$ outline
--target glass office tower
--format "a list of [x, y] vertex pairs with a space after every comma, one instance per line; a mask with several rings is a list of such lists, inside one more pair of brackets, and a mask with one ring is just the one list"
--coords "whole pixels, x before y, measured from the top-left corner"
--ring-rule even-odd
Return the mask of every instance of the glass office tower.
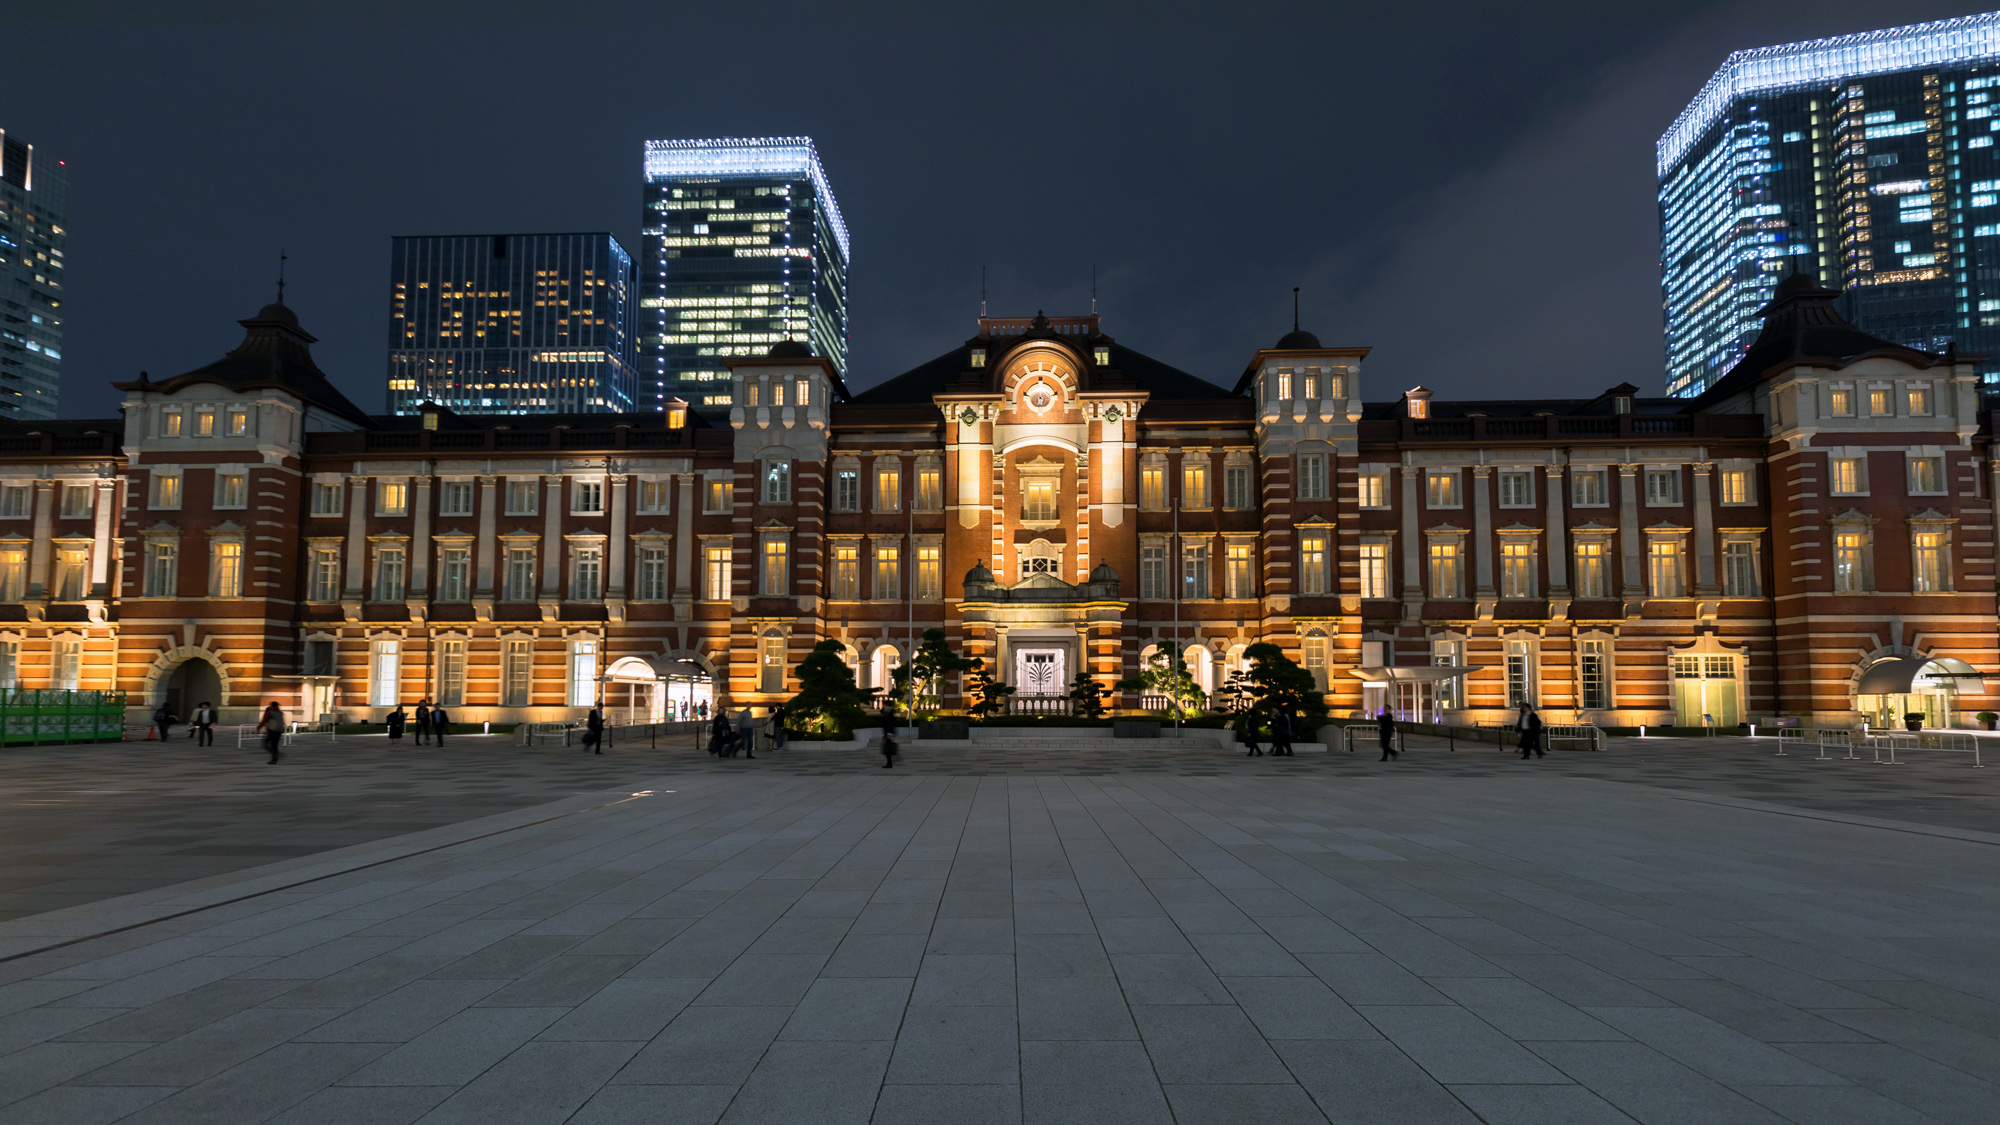
[[389, 336], [388, 411], [407, 415], [429, 400], [465, 413], [592, 413], [634, 410], [633, 269], [631, 257], [611, 234], [601, 233], [395, 237], [392, 242]]
[[678, 396], [697, 406], [729, 406], [729, 379], [723, 356], [763, 353], [779, 341], [801, 341], [845, 376], [848, 344], [847, 303], [848, 233], [811, 138], [774, 138], [647, 141], [639, 291], [646, 324], [640, 345], [641, 397], [645, 409], [660, 409], [667, 398]]
[[67, 190], [66, 167], [22, 140], [0, 129], [0, 417], [16, 419], [48, 419], [56, 416], [59, 390]]
[[1667, 392], [1696, 396], [1736, 363], [1761, 326], [1757, 314], [1784, 273], [1796, 267], [1843, 291], [1843, 311], [1862, 331], [1909, 346], [1938, 352], [1955, 342], [1960, 351], [1995, 355], [1980, 368], [1989, 383], [2000, 379], [2000, 157], [2000, 12], [1733, 53], [1657, 144]]

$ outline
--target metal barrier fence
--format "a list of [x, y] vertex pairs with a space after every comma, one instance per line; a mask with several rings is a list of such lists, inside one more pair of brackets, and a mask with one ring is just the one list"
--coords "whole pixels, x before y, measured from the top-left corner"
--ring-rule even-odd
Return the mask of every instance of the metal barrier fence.
[[1945, 730], [1900, 731], [1878, 728], [1835, 729], [1779, 728], [1777, 756], [1787, 756], [1787, 746], [1801, 751], [1808, 745], [1817, 746], [1819, 752], [1813, 760], [1831, 760], [1836, 756], [1828, 751], [1843, 751], [1837, 756], [1842, 760], [1861, 760], [1858, 750], [1867, 749], [1874, 764], [1901, 764], [1897, 754], [1933, 750], [1952, 753], [1970, 753], [1974, 758], [1974, 768], [1983, 768], [1979, 737], [1968, 732]]
[[[1599, 751], [1605, 748], [1605, 734], [1593, 724], [1545, 724], [1542, 729], [1543, 748], [1547, 750], [1562, 749], [1576, 749]], [[1481, 724], [1479, 730], [1494, 732], [1500, 749], [1518, 749], [1519, 729], [1517, 724]]]
[[[692, 720], [644, 724], [605, 724], [603, 748], [643, 745], [653, 747], [684, 738], [697, 742], [709, 728], [710, 722]], [[522, 724], [517, 727], [516, 741], [519, 746], [582, 746], [586, 730], [585, 722], [579, 720]]]
[[0, 745], [85, 743], [122, 740], [125, 736], [126, 693], [122, 691], [82, 691], [32, 689], [0, 692]]

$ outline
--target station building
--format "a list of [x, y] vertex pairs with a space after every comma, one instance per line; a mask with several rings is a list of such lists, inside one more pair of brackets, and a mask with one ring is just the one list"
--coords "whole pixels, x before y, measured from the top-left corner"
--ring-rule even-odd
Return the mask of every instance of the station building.
[[907, 373], [853, 393], [830, 362], [791, 342], [730, 360], [732, 406], [626, 415], [462, 415], [431, 403], [410, 416], [367, 415], [328, 382], [293, 309], [274, 303], [247, 320], [235, 351], [182, 375], [127, 381], [121, 420], [8, 423], [0, 442], [0, 676], [8, 687], [122, 688], [135, 714], [212, 700], [235, 722], [277, 699], [292, 717], [378, 718], [395, 705], [442, 699], [461, 722], [571, 719], [602, 698], [617, 721], [643, 721], [699, 705], [769, 707], [796, 691], [795, 666], [819, 640], [839, 641], [864, 685], [881, 686], [931, 627], [999, 671], [1020, 710], [1052, 709], [1079, 672], [1110, 687], [1163, 647], [1180, 652], [1211, 691], [1257, 642], [1276, 643], [1316, 676], [1336, 716], [1391, 706], [1411, 717], [1496, 721], [1525, 699], [1555, 723], [1726, 725], [1771, 716], [1880, 723], [1912, 711], [1960, 725], [1994, 704], [1982, 674], [1997, 667], [1993, 521], [2000, 477], [1970, 358], [1913, 350], [1864, 335], [1840, 319], [1832, 292], [1797, 274], [1780, 285], [1745, 360], [1696, 399], [1646, 398], [1612, 371], [1593, 399], [1442, 402], [1420, 387], [1390, 399], [1364, 395], [1364, 347], [1330, 347], [1294, 329], [1228, 379], [1202, 379], [1123, 345], [1093, 317], [981, 318], [965, 343]]

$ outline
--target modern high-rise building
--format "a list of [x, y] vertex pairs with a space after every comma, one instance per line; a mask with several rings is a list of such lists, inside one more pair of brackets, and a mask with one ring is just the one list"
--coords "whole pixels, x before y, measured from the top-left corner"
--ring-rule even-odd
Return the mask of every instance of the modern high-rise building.
[[1916, 349], [1990, 354], [1978, 367], [1985, 382], [2000, 381], [2000, 107], [2000, 12], [1732, 53], [1657, 144], [1667, 391], [1675, 396], [1697, 396], [1741, 359], [1760, 328], [1759, 315], [1782, 276], [1796, 269], [1842, 291], [1840, 310], [1859, 330]]
[[770, 138], [648, 141], [645, 146], [640, 287], [644, 324], [640, 347], [640, 408], [661, 410], [666, 399], [678, 396], [697, 406], [727, 406], [732, 402], [727, 356], [762, 355], [777, 341], [800, 342], [844, 376], [847, 368], [848, 331], [847, 306], [848, 231], [811, 138]]
[[632, 258], [611, 234], [599, 233], [395, 237], [392, 243], [387, 409], [407, 415], [427, 400], [466, 413], [621, 413], [635, 410]]
[[0, 419], [50, 419], [56, 415], [59, 390], [67, 190], [66, 168], [31, 144], [0, 130]]

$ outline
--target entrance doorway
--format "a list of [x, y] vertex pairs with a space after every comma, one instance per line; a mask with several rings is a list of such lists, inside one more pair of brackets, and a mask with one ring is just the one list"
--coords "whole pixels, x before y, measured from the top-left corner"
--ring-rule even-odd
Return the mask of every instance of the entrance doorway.
[[1067, 682], [1065, 663], [1066, 651], [1059, 649], [1020, 648], [1015, 650], [1016, 669], [1015, 684], [1017, 696], [1050, 696], [1066, 694]]
[[1677, 726], [1700, 727], [1710, 725], [1732, 728], [1739, 724], [1739, 709], [1736, 655], [1706, 655], [1673, 656], [1673, 695]]
[[177, 718], [186, 721], [200, 703], [205, 701], [219, 708], [223, 703], [220, 679], [215, 667], [204, 659], [191, 658], [178, 665], [163, 681], [160, 701], [165, 703]]

